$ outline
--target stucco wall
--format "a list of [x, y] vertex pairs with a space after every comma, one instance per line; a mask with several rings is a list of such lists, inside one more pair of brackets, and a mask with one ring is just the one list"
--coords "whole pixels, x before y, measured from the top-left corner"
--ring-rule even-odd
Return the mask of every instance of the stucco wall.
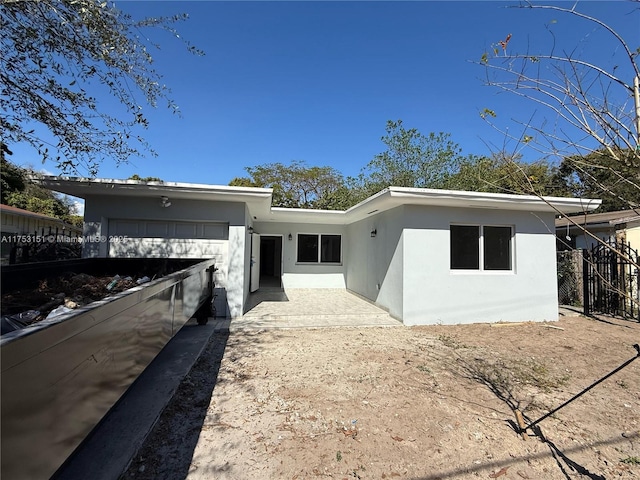
[[[481, 322], [558, 320], [554, 222], [553, 214], [477, 209], [419, 207], [407, 206], [405, 210], [404, 255], [403, 322], [408, 325], [427, 324], [451, 324]], [[449, 226], [453, 223], [500, 225], [512, 225], [515, 229], [513, 271], [489, 272], [451, 271], [450, 266], [450, 247]]]
[[[576, 236], [576, 249], [585, 249], [590, 250], [598, 242], [590, 236], [580, 234]], [[600, 230], [594, 229], [589, 232], [605, 242], [610, 242], [615, 240], [616, 236], [615, 230], [612, 227], [611, 229], [607, 228], [606, 230]]]
[[634, 249], [640, 251], [640, 222], [631, 222], [627, 224], [626, 235], [626, 240], [629, 245]]
[[[376, 303], [389, 311], [392, 316], [402, 319], [403, 313], [403, 251], [402, 228], [404, 207], [399, 207], [355, 223], [348, 226], [347, 231], [349, 256], [346, 262], [346, 285], [348, 289]], [[377, 231], [375, 237], [370, 237], [373, 230]]]
[[[346, 260], [350, 258], [350, 253], [345, 236], [346, 230], [345, 226], [337, 225], [303, 224], [256, 222], [254, 226], [255, 232], [260, 234], [283, 235], [283, 267], [282, 282], [284, 288], [345, 288], [345, 266]], [[322, 234], [342, 234], [342, 261], [341, 265], [327, 264], [300, 264], [296, 262], [297, 233]], [[290, 233], [293, 239], [287, 240]]]
[[[216, 306], [218, 315], [237, 316], [242, 315], [245, 286], [245, 226], [247, 211], [244, 203], [232, 202], [214, 202], [202, 200], [171, 199], [172, 206], [165, 208], [160, 207], [159, 196], [146, 198], [118, 196], [87, 196], [85, 203], [85, 236], [90, 236], [97, 241], [88, 241], [83, 244], [83, 257], [127, 256], [189, 258], [216, 258], [216, 278], [217, 293]], [[215, 223], [225, 224], [224, 234], [225, 238], [218, 238], [221, 234], [215, 233], [216, 238], [170, 238], [111, 238], [115, 232], [109, 232], [109, 226], [115, 219], [124, 220]]]

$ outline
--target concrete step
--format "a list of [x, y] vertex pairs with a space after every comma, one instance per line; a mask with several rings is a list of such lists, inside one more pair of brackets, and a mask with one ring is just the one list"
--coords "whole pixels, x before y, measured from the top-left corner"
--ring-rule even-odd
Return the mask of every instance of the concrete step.
[[233, 331], [251, 329], [303, 328], [349, 327], [382, 326], [400, 326], [403, 324], [387, 314], [345, 315], [333, 314], [335, 315], [281, 315], [268, 314], [254, 316], [250, 315], [228, 321], [228, 330]]

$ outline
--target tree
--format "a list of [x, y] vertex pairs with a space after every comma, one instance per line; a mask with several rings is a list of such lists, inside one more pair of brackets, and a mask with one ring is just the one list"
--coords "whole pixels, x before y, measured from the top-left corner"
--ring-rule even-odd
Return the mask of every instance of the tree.
[[570, 190], [566, 185], [558, 180], [558, 169], [549, 163], [544, 161], [528, 163], [523, 161], [518, 156], [514, 157], [504, 152], [488, 157], [471, 155], [461, 161], [458, 172], [449, 177], [444, 187], [448, 189], [484, 192], [516, 194], [529, 194], [534, 193], [541, 196], [561, 196], [569, 194]]
[[368, 194], [372, 194], [390, 186], [407, 187], [440, 188], [446, 184], [448, 177], [457, 171], [461, 160], [459, 147], [450, 139], [450, 135], [446, 133], [431, 133], [425, 136], [415, 128], [405, 129], [402, 120], [393, 121], [389, 120], [386, 126], [386, 135], [380, 138], [388, 150], [375, 156], [363, 170], [360, 177], [363, 186]]
[[602, 198], [602, 204], [599, 208], [599, 212], [604, 212], [630, 209], [640, 209], [640, 164], [636, 163], [637, 158], [631, 151], [619, 152], [619, 157], [625, 160], [622, 162], [618, 162], [610, 156], [608, 151], [602, 150], [583, 156], [564, 158], [558, 170], [558, 178], [573, 196]]
[[[141, 32], [148, 27], [164, 29], [179, 38], [173, 24], [186, 19], [187, 15], [137, 20], [115, 8], [113, 2], [98, 0], [45, 0], [31, 1], [5, 0], [0, 5], [0, 22], [3, 28], [0, 43], [0, 111], [0, 126], [5, 144], [27, 142], [36, 148], [44, 161], [52, 156], [63, 173], [76, 173], [81, 169], [94, 177], [101, 162], [107, 159], [123, 164], [131, 157], [154, 152], [138, 132], [149, 124], [144, 112], [143, 103], [155, 107], [159, 101], [166, 101], [168, 107], [178, 113], [178, 107], [169, 97], [169, 89], [161, 83], [162, 77], [153, 67], [153, 58], [148, 49], [150, 42]], [[123, 112], [114, 113], [101, 107], [96, 92], [118, 100]], [[45, 128], [55, 140], [50, 141], [37, 126]], [[191, 53], [203, 54], [198, 50], [185, 42]]]
[[31, 178], [38, 175], [31, 169], [19, 167], [12, 164], [3, 154], [0, 158], [1, 163], [2, 187], [0, 191], [1, 203], [33, 212], [57, 218], [74, 225], [82, 226], [82, 218], [76, 214], [75, 206], [69, 197], [57, 195], [53, 192], [34, 183]]
[[[640, 71], [638, 60], [640, 49], [632, 50], [629, 45], [613, 27], [598, 19], [578, 11], [576, 2], [572, 7], [533, 4], [525, 1], [519, 8], [544, 10], [557, 14], [572, 16], [593, 27], [586, 39], [600, 36], [592, 41], [609, 42], [611, 52], [616, 52], [615, 64], [609, 68], [579, 56], [575, 52], [588, 52], [590, 48], [562, 50], [553, 45], [548, 52], [514, 52], [511, 34], [495, 44], [492, 51], [483, 54], [479, 63], [487, 70], [486, 84], [523, 98], [550, 115], [540, 116], [539, 112], [534, 112], [526, 119], [515, 119], [520, 129], [514, 134], [506, 127], [498, 127], [495, 120], [497, 113], [487, 107], [480, 115], [504, 133], [506, 139], [516, 142], [521, 147], [533, 148], [539, 155], [561, 164], [565, 176], [574, 174], [573, 181], [585, 182], [583, 192], [615, 197], [619, 208], [637, 208], [640, 183], [637, 172], [640, 164]], [[546, 27], [554, 39], [554, 23]], [[638, 15], [637, 8], [628, 15]], [[526, 189], [527, 183], [521, 182]]]
[[0, 169], [0, 203], [5, 204], [7, 200], [6, 197], [9, 192], [25, 190], [25, 176], [23, 170], [10, 162], [6, 159], [6, 155], [12, 155], [12, 153], [5, 144], [0, 142], [0, 160], [1, 164]]
[[343, 209], [348, 207], [347, 194], [343, 177], [338, 171], [331, 167], [308, 167], [304, 161], [294, 161], [287, 165], [280, 163], [274, 163], [245, 168], [251, 177], [235, 177], [229, 184], [233, 186], [273, 188], [273, 205], [280, 207], [317, 209]]
[[162, 183], [163, 181], [161, 178], [157, 177], [150, 176], [146, 177], [141, 177], [137, 174], [132, 174], [128, 179], [128, 180], [132, 180], [144, 182], [155, 182]]

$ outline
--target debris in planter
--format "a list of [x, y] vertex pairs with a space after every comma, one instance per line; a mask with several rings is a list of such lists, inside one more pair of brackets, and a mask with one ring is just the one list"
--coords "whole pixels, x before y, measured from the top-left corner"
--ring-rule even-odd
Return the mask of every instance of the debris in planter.
[[4, 334], [26, 327], [40, 316], [40, 312], [36, 310], [30, 310], [12, 315], [3, 315], [0, 320], [0, 334]]
[[79, 304], [75, 301], [69, 298], [65, 298], [64, 302], [64, 306], [70, 309], [75, 309], [79, 307]]
[[117, 284], [120, 279], [120, 277], [119, 275], [115, 275], [113, 278], [113, 279], [106, 287], [107, 290], [112, 290]]
[[70, 312], [73, 310], [70, 308], [68, 308], [63, 305], [60, 306], [52, 310], [46, 317], [46, 319], [50, 319], [63, 314], [66, 313]]
[[[133, 276], [95, 276], [84, 273], [75, 273], [67, 272], [56, 277], [52, 277], [41, 280], [36, 288], [28, 289], [20, 289], [2, 293], [1, 305], [2, 309], [2, 333], [7, 333], [44, 319], [64, 313], [136, 286], [149, 282], [151, 278], [145, 274], [135, 281]], [[14, 316], [33, 311], [38, 313], [25, 322]], [[56, 315], [51, 315], [53, 310]]]
[[[41, 270], [36, 263], [25, 268], [21, 265], [10, 265], [3, 272], [3, 277], [0, 302], [0, 316], [11, 316], [30, 311], [40, 312], [28, 321], [29, 325], [45, 319], [51, 311], [61, 306], [73, 310], [173, 273], [198, 262], [194, 260], [170, 259], [101, 259], [95, 258], [69, 263], [69, 270], [58, 269], [55, 265], [44, 265]], [[3, 332], [13, 327], [3, 320]], [[86, 264], [86, 271], [79, 270], [79, 263]], [[23, 328], [19, 322], [13, 326]]]

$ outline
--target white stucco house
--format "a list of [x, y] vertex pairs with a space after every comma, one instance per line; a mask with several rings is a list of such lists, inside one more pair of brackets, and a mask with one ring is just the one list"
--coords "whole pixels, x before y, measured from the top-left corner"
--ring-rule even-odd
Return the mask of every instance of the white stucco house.
[[344, 288], [377, 304], [406, 325], [510, 321], [557, 320], [557, 299], [555, 229], [555, 215], [591, 211], [599, 206], [600, 200], [527, 196], [470, 192], [390, 187], [344, 211], [305, 210], [271, 207], [271, 189], [163, 182], [55, 177], [43, 177], [40, 183], [53, 190], [85, 199], [85, 233], [83, 256], [216, 258], [219, 291], [217, 310], [232, 318], [244, 315], [250, 293], [266, 285], [293, 288]]

